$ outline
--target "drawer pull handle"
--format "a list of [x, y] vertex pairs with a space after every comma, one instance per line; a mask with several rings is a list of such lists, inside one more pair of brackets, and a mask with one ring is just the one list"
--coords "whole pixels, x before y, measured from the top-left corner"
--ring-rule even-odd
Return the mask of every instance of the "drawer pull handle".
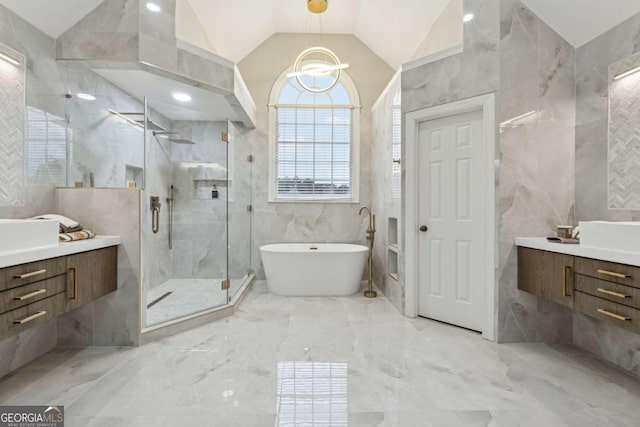
[[15, 275], [14, 278], [17, 279], [24, 279], [40, 275], [44, 274], [48, 271], [46, 269], [42, 269], [40, 270], [31, 272], [20, 275]]
[[78, 293], [77, 284], [77, 268], [73, 267], [72, 267], [68, 269], [73, 271], [73, 290], [72, 295], [68, 298], [71, 300], [77, 300]]
[[25, 295], [19, 296], [12, 298], [16, 301], [22, 301], [30, 299], [39, 295], [46, 294], [47, 290], [45, 289], [42, 289], [35, 291]]
[[25, 324], [43, 316], [47, 315], [47, 311], [40, 311], [40, 312], [25, 318], [21, 320], [17, 320], [13, 322], [14, 324], [19, 325]]
[[599, 313], [618, 320], [625, 321], [630, 321], [631, 319], [630, 317], [622, 316], [608, 311], [603, 309], [597, 309], [598, 314]]
[[597, 272], [601, 274], [609, 276], [624, 279], [628, 279], [633, 277], [630, 275], [619, 273], [609, 271], [600, 269], [598, 269]]
[[597, 291], [601, 293], [619, 298], [623, 299], [630, 298], [631, 298], [631, 296], [609, 290], [608, 290], [601, 288], [597, 288]]
[[571, 272], [572, 268], [571, 266], [564, 266], [563, 279], [563, 295], [564, 297], [568, 297], [572, 296], [568, 293], [568, 274]]

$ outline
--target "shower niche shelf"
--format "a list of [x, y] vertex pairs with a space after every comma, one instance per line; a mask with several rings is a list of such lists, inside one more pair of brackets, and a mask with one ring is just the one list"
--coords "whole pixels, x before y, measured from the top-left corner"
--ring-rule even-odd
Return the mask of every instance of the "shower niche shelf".
[[[231, 181], [225, 180], [211, 180], [199, 179], [193, 181], [194, 185], [194, 200], [226, 200], [233, 201], [233, 194]], [[214, 189], [214, 185], [218, 192], [218, 197], [216, 198], [212, 197], [212, 193]]]
[[142, 181], [143, 183], [143, 168], [128, 164], [125, 164], [125, 187], [134, 188], [133, 186], [135, 183], [135, 188], [142, 188], [143, 186]]
[[393, 279], [397, 281], [399, 280], [398, 267], [399, 262], [398, 237], [398, 219], [393, 217], [389, 217], [387, 227], [388, 236], [387, 253], [387, 274]]
[[394, 247], [389, 247], [387, 251], [387, 271], [389, 276], [393, 279], [397, 281], [399, 280], [398, 267], [398, 257], [399, 255], [397, 249], [393, 248]]
[[398, 246], [398, 222], [397, 218], [389, 217], [388, 220], [388, 246], [393, 247], [397, 250]]

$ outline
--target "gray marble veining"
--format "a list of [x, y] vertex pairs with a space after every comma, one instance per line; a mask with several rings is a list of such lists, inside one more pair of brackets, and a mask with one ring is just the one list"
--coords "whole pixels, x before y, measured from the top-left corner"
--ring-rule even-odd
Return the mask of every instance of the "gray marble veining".
[[[576, 156], [575, 160], [576, 204], [576, 221], [597, 220], [624, 221], [640, 220], [640, 211], [609, 209], [608, 192], [609, 188], [608, 165], [609, 94], [610, 66], [640, 53], [640, 14], [637, 14], [583, 46], [577, 49], [576, 56], [577, 65], [576, 72], [577, 99], [576, 106]], [[640, 346], [637, 335], [598, 320], [574, 313], [573, 326], [573, 342], [610, 362], [635, 373], [639, 373]], [[638, 194], [629, 194], [627, 196], [637, 198]]]
[[[517, 289], [517, 257], [514, 239], [518, 236], [551, 234], [558, 224], [573, 223], [574, 179], [573, 160], [575, 147], [575, 52], [571, 46], [518, 0], [501, 0], [500, 79], [500, 101], [499, 122], [504, 123], [500, 128], [499, 207], [499, 233], [498, 308], [499, 342], [537, 341], [541, 340], [571, 342], [571, 312], [553, 304], [546, 303]], [[512, 119], [530, 114], [517, 121]]]
[[[372, 187], [371, 206], [377, 217], [375, 246], [374, 251], [374, 282], [397, 309], [400, 313], [404, 313], [405, 300], [404, 289], [404, 277], [398, 274], [393, 277], [388, 273], [397, 273], [389, 270], [395, 256], [399, 260], [399, 255], [390, 249], [389, 218], [394, 218], [399, 222], [401, 221], [400, 212], [400, 194], [396, 194], [397, 190], [394, 186], [394, 180], [402, 178], [394, 175], [394, 154], [393, 149], [394, 131], [402, 133], [401, 129], [393, 129], [401, 125], [393, 121], [398, 118], [401, 86], [400, 74], [397, 74], [387, 87], [372, 110], [373, 143], [371, 148], [372, 162]], [[400, 232], [400, 222], [397, 228], [398, 233]], [[395, 244], [399, 247], [397, 239]], [[396, 171], [400, 172], [397, 166]]]
[[[371, 108], [393, 74], [392, 69], [358, 39], [350, 35], [325, 34], [319, 39], [313, 34], [275, 34], [240, 62], [238, 66], [257, 106], [257, 128], [248, 133], [241, 131], [251, 145], [255, 160], [253, 171], [253, 197], [252, 264], [258, 278], [265, 278], [258, 248], [264, 244], [287, 242], [304, 242], [365, 243], [365, 218], [357, 215], [360, 205], [369, 205], [371, 198], [371, 176], [372, 172], [371, 153], [373, 134], [371, 127]], [[355, 203], [274, 203], [268, 201], [269, 141], [269, 119], [268, 108], [269, 96], [274, 84], [283, 71], [290, 66], [300, 51], [318, 43], [335, 51], [338, 56], [349, 58], [350, 67], [347, 71], [357, 86], [360, 99], [360, 163], [359, 179], [360, 183], [360, 200]]]
[[141, 272], [140, 236], [139, 221], [141, 191], [136, 189], [56, 189], [56, 212], [74, 219], [83, 225], [99, 234], [120, 235], [123, 243], [118, 247], [118, 290], [111, 293], [79, 309], [57, 319], [60, 331], [59, 344], [66, 346], [94, 345], [101, 346], [116, 346], [137, 345], [140, 328], [139, 312], [140, 302]]
[[[57, 349], [0, 381], [0, 404], [43, 404], [54, 402], [64, 405], [68, 426], [140, 425], [277, 425], [319, 421], [333, 416], [334, 426], [340, 419], [352, 426], [542, 426], [634, 426], [640, 413], [640, 387], [635, 379], [571, 346], [551, 346], [544, 344], [496, 344], [484, 340], [477, 334], [423, 319], [406, 319], [383, 296], [370, 301], [360, 295], [338, 298], [288, 298], [268, 294], [264, 282], [255, 285], [235, 315], [137, 348]], [[337, 403], [331, 406], [315, 405], [313, 412], [306, 404], [323, 398]], [[285, 386], [294, 382], [299, 388], [293, 390]], [[327, 385], [321, 395], [316, 388]]]

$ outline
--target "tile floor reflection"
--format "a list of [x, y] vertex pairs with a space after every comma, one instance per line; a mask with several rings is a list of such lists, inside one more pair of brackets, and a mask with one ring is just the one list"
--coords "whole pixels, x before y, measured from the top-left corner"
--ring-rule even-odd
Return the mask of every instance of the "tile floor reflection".
[[383, 297], [371, 301], [359, 295], [341, 298], [287, 298], [268, 294], [263, 283], [256, 283], [234, 316], [137, 348], [57, 349], [0, 380], [0, 404], [64, 404], [67, 427], [126, 426], [341, 426], [506, 426], [544, 427], [637, 426], [640, 415], [640, 381], [573, 347], [538, 344], [500, 345], [485, 341], [477, 334], [423, 319], [406, 319]]
[[320, 362], [288, 362], [278, 362], [277, 371], [277, 399], [276, 412], [277, 416], [276, 425], [280, 427], [313, 426], [321, 426], [344, 427], [348, 426], [348, 363]]

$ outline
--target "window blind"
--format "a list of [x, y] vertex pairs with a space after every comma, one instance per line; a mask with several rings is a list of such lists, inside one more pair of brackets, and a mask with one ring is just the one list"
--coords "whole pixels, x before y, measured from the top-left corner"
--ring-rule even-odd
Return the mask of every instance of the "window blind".
[[26, 135], [27, 149], [27, 177], [30, 185], [43, 185], [66, 186], [67, 149], [66, 142], [66, 125], [63, 119], [33, 107], [27, 107]]
[[352, 119], [353, 109], [346, 106], [276, 106], [276, 135], [277, 199], [305, 199], [309, 200], [336, 199], [350, 199], [352, 195]]

